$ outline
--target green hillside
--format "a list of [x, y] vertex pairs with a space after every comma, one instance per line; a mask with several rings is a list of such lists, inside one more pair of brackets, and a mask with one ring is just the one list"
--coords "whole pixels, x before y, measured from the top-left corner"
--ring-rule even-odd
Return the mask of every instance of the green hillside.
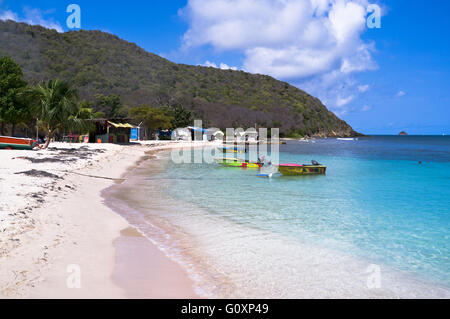
[[242, 71], [222, 70], [215, 68], [177, 64], [142, 49], [135, 44], [120, 39], [116, 36], [98, 31], [74, 31], [61, 33], [38, 26], [32, 26], [22, 23], [0, 21], [0, 56], [8, 55], [20, 64], [24, 72], [26, 80], [32, 83], [57, 78], [68, 81], [77, 88], [81, 98], [94, 102], [97, 94], [108, 95], [115, 94], [120, 96], [125, 109], [142, 104], [159, 107], [179, 104], [193, 111], [196, 117], [203, 119], [205, 126], [222, 128], [231, 127], [249, 127], [256, 125], [264, 127], [280, 127], [283, 134], [343, 136], [353, 136], [357, 134], [348, 124], [338, 118], [331, 112], [316, 98], [297, 88], [268, 76], [247, 73]]

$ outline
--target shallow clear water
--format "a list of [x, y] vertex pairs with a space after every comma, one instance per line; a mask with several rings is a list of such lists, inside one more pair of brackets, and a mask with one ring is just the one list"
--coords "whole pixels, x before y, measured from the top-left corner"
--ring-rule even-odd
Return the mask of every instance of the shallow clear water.
[[[149, 237], [154, 237], [171, 256], [186, 264], [192, 274], [197, 273], [199, 282], [211, 284], [209, 288], [214, 294], [248, 297], [348, 297], [399, 296], [430, 296], [446, 294], [450, 285], [450, 243], [449, 239], [450, 219], [450, 137], [383, 137], [360, 138], [356, 141], [318, 140], [309, 143], [292, 141], [280, 146], [280, 162], [309, 163], [313, 158], [328, 167], [326, 176], [294, 177], [275, 176], [271, 179], [256, 177], [257, 171], [222, 167], [217, 164], [176, 164], [168, 160], [158, 173], [151, 175], [144, 165], [134, 173], [137, 179], [127, 186], [135, 190], [122, 197], [153, 227], [147, 229]], [[382, 265], [382, 291], [367, 290], [367, 267], [371, 264]], [[170, 236], [162, 237], [154, 230], [163, 228]], [[144, 196], [152, 202], [141, 200]]]

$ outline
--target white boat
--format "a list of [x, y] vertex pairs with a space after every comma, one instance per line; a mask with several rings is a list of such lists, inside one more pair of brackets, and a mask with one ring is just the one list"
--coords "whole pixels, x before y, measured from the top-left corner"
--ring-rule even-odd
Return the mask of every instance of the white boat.
[[337, 138], [337, 140], [344, 141], [356, 141], [359, 139], [357, 138]]
[[315, 139], [306, 138], [302, 138], [298, 140], [299, 142], [314, 143], [316, 142]]

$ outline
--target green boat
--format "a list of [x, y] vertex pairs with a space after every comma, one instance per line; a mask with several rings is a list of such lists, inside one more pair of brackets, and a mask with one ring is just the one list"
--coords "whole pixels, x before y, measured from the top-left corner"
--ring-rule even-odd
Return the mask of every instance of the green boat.
[[243, 160], [236, 158], [216, 158], [215, 161], [226, 167], [231, 167], [250, 168], [261, 168], [263, 165], [263, 163], [259, 163], [251, 162], [247, 160]]

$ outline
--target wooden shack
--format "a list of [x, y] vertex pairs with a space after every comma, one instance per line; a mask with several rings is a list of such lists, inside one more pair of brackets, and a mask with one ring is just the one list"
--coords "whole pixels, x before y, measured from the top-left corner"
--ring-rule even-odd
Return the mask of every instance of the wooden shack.
[[93, 119], [89, 120], [94, 124], [94, 129], [89, 135], [89, 143], [129, 143], [131, 135], [131, 130], [136, 127], [131, 124], [127, 123], [124, 119]]

